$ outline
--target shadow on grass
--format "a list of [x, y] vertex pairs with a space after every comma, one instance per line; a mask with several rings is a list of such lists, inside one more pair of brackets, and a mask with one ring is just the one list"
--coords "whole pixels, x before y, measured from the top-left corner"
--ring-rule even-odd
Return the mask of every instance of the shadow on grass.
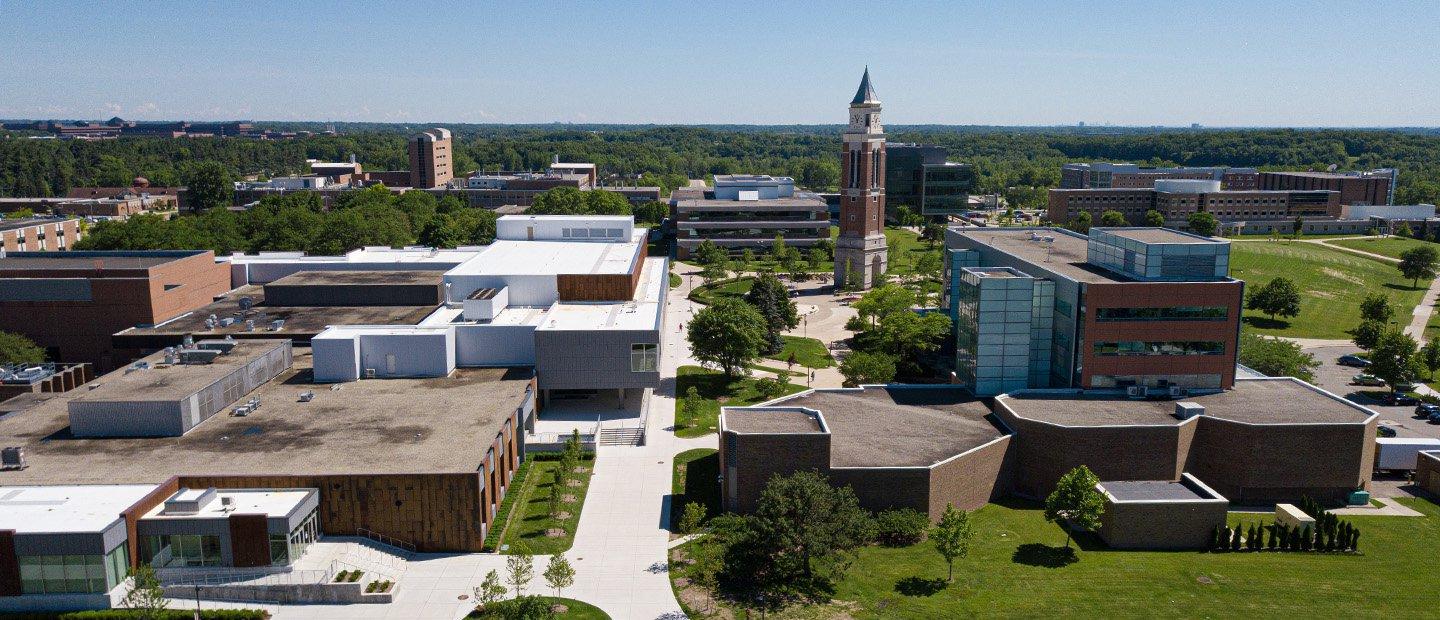
[[1411, 291], [1424, 290], [1428, 289], [1428, 284], [1425, 286], [1413, 285], [1415, 286], [1392, 283], [1385, 283], [1383, 286], [1388, 289], [1400, 291]]
[[894, 587], [895, 591], [902, 595], [911, 597], [932, 596], [942, 591], [948, 586], [948, 582], [942, 578], [926, 579], [912, 576], [898, 580]]
[[1019, 546], [1012, 556], [1012, 561], [1019, 564], [1049, 568], [1060, 568], [1076, 562], [1078, 558], [1073, 548], [1051, 546], [1039, 543], [1028, 543]]
[[1291, 325], [1289, 321], [1261, 317], [1247, 316], [1242, 319], [1244, 323], [1259, 329], [1273, 329], [1278, 330], [1287, 328]]

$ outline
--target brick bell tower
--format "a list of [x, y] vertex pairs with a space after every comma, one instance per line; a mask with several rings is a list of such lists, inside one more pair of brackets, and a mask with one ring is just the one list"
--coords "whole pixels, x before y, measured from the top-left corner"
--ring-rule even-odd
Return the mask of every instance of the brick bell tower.
[[[834, 279], [838, 291], [854, 280], [864, 289], [869, 289], [881, 281], [887, 267], [887, 247], [883, 229], [885, 208], [885, 137], [880, 120], [881, 105], [872, 88], [867, 67], [859, 87], [849, 106], [849, 124], [843, 135], [840, 205], [840, 233], [836, 243]], [[851, 268], [859, 273], [858, 280], [848, 273]]]

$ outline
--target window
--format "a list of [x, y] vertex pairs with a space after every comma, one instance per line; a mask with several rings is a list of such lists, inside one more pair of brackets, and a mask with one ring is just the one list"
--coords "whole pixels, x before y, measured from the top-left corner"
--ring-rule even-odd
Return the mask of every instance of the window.
[[20, 570], [22, 594], [100, 593], [107, 592], [116, 582], [108, 580], [107, 559], [123, 549], [122, 545], [118, 549], [105, 556], [97, 555], [55, 555], [21, 556], [17, 557]]
[[1228, 311], [1227, 307], [1189, 306], [1154, 308], [1096, 308], [1096, 321], [1222, 321], [1228, 319]]
[[211, 535], [161, 535], [145, 537], [141, 558], [149, 558], [149, 563], [157, 568], [175, 567], [218, 566], [222, 565], [219, 536]]
[[658, 371], [658, 344], [637, 343], [631, 345], [631, 372], [654, 372]]
[[1149, 356], [1172, 355], [1224, 355], [1226, 345], [1222, 342], [1194, 341], [1120, 341], [1116, 342], [1094, 342], [1093, 351], [1096, 356]]

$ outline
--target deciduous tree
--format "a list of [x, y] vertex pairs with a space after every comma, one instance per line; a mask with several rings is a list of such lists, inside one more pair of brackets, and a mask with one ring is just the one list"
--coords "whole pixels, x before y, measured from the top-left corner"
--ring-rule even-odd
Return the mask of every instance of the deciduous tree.
[[1206, 212], [1194, 212], [1187, 219], [1187, 223], [1191, 232], [1205, 236], [1213, 236], [1218, 228], [1219, 222], [1213, 214]]
[[698, 361], [717, 365], [730, 377], [738, 376], [748, 364], [758, 358], [767, 341], [766, 318], [750, 305], [740, 300], [722, 299], [697, 313], [687, 326], [687, 337], [691, 345], [692, 353]]
[[1101, 214], [1100, 223], [1101, 227], [1123, 227], [1128, 225], [1128, 222], [1123, 214], [1118, 211], [1112, 210], [1107, 210]]
[[553, 555], [549, 561], [543, 575], [547, 585], [556, 592], [557, 597], [562, 595], [565, 588], [569, 587], [574, 584], [575, 571], [562, 551]]
[[1067, 535], [1065, 547], [1069, 549], [1072, 536], [1071, 527], [1091, 530], [1100, 527], [1100, 520], [1104, 507], [1103, 498], [1095, 488], [1099, 481], [1097, 476], [1085, 466], [1081, 465], [1064, 474], [1057, 483], [1055, 488], [1045, 501], [1045, 517], [1048, 521], [1060, 523], [1065, 530]]
[[1394, 309], [1386, 295], [1379, 293], [1370, 293], [1365, 296], [1360, 305], [1360, 312], [1362, 320], [1375, 321], [1382, 323], [1388, 323], [1394, 315]]
[[1418, 279], [1430, 280], [1436, 278], [1438, 256], [1435, 248], [1427, 244], [1408, 249], [1400, 254], [1401, 261], [1397, 266], [1404, 278], [1412, 279], [1412, 287], [1418, 287]]
[[948, 570], [947, 581], [953, 582], [953, 565], [955, 560], [967, 556], [973, 531], [967, 512], [955, 509], [953, 504], [947, 504], [946, 508], [937, 524], [931, 530], [930, 537], [937, 551], [946, 561]]
[[1397, 385], [1412, 383], [1418, 379], [1420, 362], [1417, 358], [1417, 344], [1415, 340], [1398, 329], [1391, 329], [1382, 334], [1370, 354], [1371, 364], [1365, 369], [1371, 374], [1385, 381], [1395, 393]]
[[32, 364], [45, 361], [45, 350], [28, 338], [22, 335], [8, 332], [0, 332], [0, 364]]
[[894, 379], [896, 374], [896, 365], [894, 357], [883, 353], [872, 353], [861, 351], [853, 351], [839, 364], [839, 369], [844, 379], [844, 386], [849, 387], [870, 384], [883, 384], [888, 383]]
[[1239, 359], [1240, 363], [1267, 376], [1276, 377], [1293, 377], [1306, 381], [1314, 381], [1314, 372], [1320, 365], [1313, 355], [1305, 352], [1298, 344], [1289, 340], [1264, 336], [1243, 330], [1239, 343]]
[[1147, 211], [1144, 216], [1146, 225], [1153, 227], [1163, 227], [1165, 224], [1165, 218], [1159, 211], [1151, 209]]
[[1300, 310], [1300, 293], [1293, 281], [1284, 277], [1276, 277], [1266, 284], [1254, 290], [1249, 294], [1246, 304], [1247, 309], [1255, 310], [1268, 314], [1273, 321], [1277, 316], [1290, 317], [1296, 317]]

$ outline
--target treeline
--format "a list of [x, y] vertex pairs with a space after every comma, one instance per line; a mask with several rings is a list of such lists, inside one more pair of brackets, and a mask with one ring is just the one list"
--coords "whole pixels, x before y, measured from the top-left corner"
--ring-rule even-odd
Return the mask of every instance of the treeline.
[[181, 216], [167, 220], [158, 216], [140, 215], [121, 221], [98, 222], [74, 247], [79, 250], [209, 249], [220, 255], [241, 251], [303, 251], [317, 255], [335, 255], [366, 246], [398, 247], [415, 244], [447, 248], [490, 243], [495, 238], [495, 212], [467, 207], [454, 196], [438, 200], [426, 192], [407, 192], [396, 197], [382, 185], [342, 195], [330, 210], [325, 210], [319, 194], [304, 192], [264, 198], [256, 206], [241, 212], [213, 208], [200, 214]]
[[[1014, 187], [1015, 197], [1028, 205], [1044, 195], [1019, 191], [1058, 185], [1060, 164], [1070, 161], [1128, 161], [1152, 164], [1252, 166], [1261, 168], [1322, 170], [1332, 165], [1340, 169], [1400, 168], [1397, 203], [1440, 201], [1440, 136], [1432, 132], [1389, 130], [1266, 129], [1244, 130], [1143, 130], [1082, 132], [1060, 128], [1016, 129], [918, 126], [892, 128], [891, 141], [915, 141], [948, 146], [952, 159], [976, 165], [981, 190], [994, 193]], [[630, 182], [660, 185], [668, 191], [689, 178], [741, 172], [789, 175], [811, 189], [834, 188], [839, 180], [839, 128], [832, 126], [766, 127], [626, 126], [464, 126], [456, 131], [454, 159], [456, 170], [542, 170], [556, 155], [563, 160], [596, 162], [602, 177], [620, 175]], [[221, 138], [126, 138], [102, 141], [0, 139], [0, 196], [61, 195], [74, 186], [119, 184], [143, 175], [159, 186], [178, 182], [186, 165], [203, 160], [219, 161], [236, 173], [272, 176], [305, 172], [306, 158], [337, 161], [354, 155], [370, 170], [407, 168], [405, 145], [409, 129], [398, 126], [389, 131], [364, 126], [350, 133], [274, 141]]]

